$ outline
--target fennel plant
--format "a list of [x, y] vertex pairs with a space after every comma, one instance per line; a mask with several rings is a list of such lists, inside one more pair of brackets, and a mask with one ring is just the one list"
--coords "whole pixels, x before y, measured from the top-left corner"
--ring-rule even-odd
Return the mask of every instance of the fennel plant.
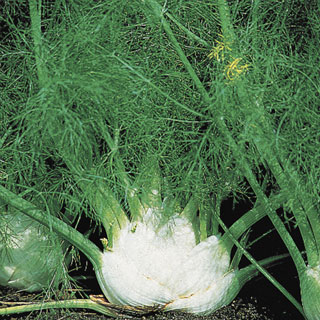
[[[137, 312], [148, 312], [148, 308], [175, 309], [198, 313], [210, 313], [231, 301], [245, 283], [256, 274], [255, 268], [264, 273], [294, 304], [303, 313], [301, 305], [262, 267], [278, 258], [268, 258], [259, 265], [247, 251], [245, 231], [267, 214], [287, 246], [296, 265], [302, 284], [302, 292], [317, 271], [318, 259], [317, 247], [318, 231], [317, 201], [319, 193], [317, 179], [319, 172], [312, 159], [317, 158], [317, 126], [313, 118], [318, 115], [315, 109], [318, 94], [317, 74], [311, 67], [317, 59], [311, 54], [318, 37], [304, 35], [311, 41], [307, 50], [302, 47], [303, 39], [297, 37], [287, 29], [294, 24], [293, 1], [289, 3], [268, 1], [202, 2], [194, 1], [162, 3], [152, 0], [131, 2], [118, 1], [72, 4], [62, 1], [50, 6], [35, 0], [29, 0], [31, 38], [22, 32], [9, 20], [19, 39], [10, 52], [27, 52], [19, 57], [31, 70], [29, 75], [18, 81], [19, 85], [15, 91], [23, 96], [21, 112], [11, 116], [13, 123], [6, 124], [27, 147], [22, 154], [20, 144], [7, 143], [12, 138], [2, 135], [8, 149], [12, 148], [16, 165], [23, 162], [23, 154], [31, 154], [34, 165], [44, 164], [66, 181], [55, 190], [66, 206], [44, 211], [35, 198], [26, 200], [12, 193], [16, 183], [4, 179], [0, 194], [2, 200], [46, 226], [84, 252], [93, 265], [102, 291], [110, 303], [135, 306]], [[75, 218], [84, 212], [104, 228], [103, 251], [70, 226], [50, 214], [55, 211], [72, 210]], [[243, 195], [254, 203], [254, 208], [227, 229], [219, 214], [221, 203], [231, 195], [237, 197]], [[277, 213], [279, 207], [293, 213], [305, 244], [309, 268]], [[49, 303], [47, 307], [86, 307], [114, 316], [118, 313], [104, 299], [100, 304], [91, 299]], [[318, 22], [311, 5], [304, 10], [307, 14], [311, 30], [317, 28]], [[301, 294], [307, 319], [316, 319], [306, 300]], [[253, 264], [241, 269], [237, 268], [243, 253]], [[33, 310], [18, 307], [0, 310], [3, 314]], [[21, 94], [22, 81], [29, 83], [29, 90]], [[201, 276], [197, 273], [190, 277], [190, 271], [196, 264]], [[52, 192], [44, 192], [45, 201], [51, 200]], [[301, 113], [298, 98], [307, 104]], [[148, 256], [159, 262], [159, 266], [151, 265]], [[230, 255], [234, 244], [239, 248], [235, 255]], [[219, 237], [219, 224], [226, 232]], [[56, 183], [57, 178], [53, 175], [48, 183]], [[28, 184], [34, 179], [32, 174], [25, 180]], [[305, 87], [296, 89], [300, 80]], [[13, 58], [6, 46], [7, 57]], [[10, 171], [8, 163], [3, 170]], [[23, 50], [17, 51], [18, 44]]]
[[[291, 213], [295, 219], [295, 223], [299, 230], [303, 241], [306, 255], [305, 259], [282, 221], [278, 216], [261, 191], [254, 178], [244, 164], [248, 179], [258, 198], [265, 202], [268, 215], [288, 249], [296, 267], [300, 282], [302, 303], [306, 319], [316, 320], [320, 319], [319, 280], [318, 272], [319, 264], [319, 188], [314, 179], [319, 176], [319, 171], [315, 163], [319, 157], [319, 109], [315, 107], [320, 88], [317, 83], [319, 74], [314, 72], [311, 65], [306, 65], [301, 61], [297, 61], [293, 53], [286, 53], [286, 51], [291, 50], [307, 63], [314, 60], [313, 53], [313, 48], [319, 41], [319, 36], [314, 34], [319, 25], [319, 18], [315, 16], [315, 12], [319, 13], [320, 5], [312, 2], [305, 9], [305, 22], [308, 26], [307, 31], [313, 37], [306, 50], [302, 44], [305, 40], [287, 43], [287, 47], [281, 48], [286, 55], [287, 61], [281, 63], [295, 72], [295, 77], [288, 76], [292, 85], [297, 81], [306, 82], [306, 84], [293, 91], [296, 96], [293, 105], [294, 111], [282, 107], [277, 110], [278, 114], [273, 118], [265, 108], [260, 108], [264, 100], [251, 104], [255, 100], [250, 100], [247, 81], [240, 79], [236, 86], [248, 120], [252, 123], [254, 135], [250, 141], [259, 151], [271, 172], [279, 188], [288, 195], [283, 207], [284, 211]], [[225, 1], [220, 1], [220, 13], [224, 38], [225, 42], [229, 42], [239, 56], [239, 47], [232, 46], [236, 41], [236, 35], [230, 17], [230, 13]], [[263, 11], [263, 6], [260, 7], [258, 2], [253, 10], [254, 32], [259, 28], [259, 13]], [[280, 28], [280, 20], [274, 27]], [[309, 97], [303, 101], [306, 95], [313, 96], [313, 99]], [[293, 136], [292, 128], [298, 129]], [[254, 119], [250, 116], [255, 113]], [[301, 135], [300, 130], [305, 131]], [[283, 18], [287, 19], [286, 13]]]
[[45, 228], [41, 225], [23, 214], [13, 209], [4, 213], [2, 208], [0, 224], [1, 229], [0, 254], [1, 259], [0, 268], [0, 285], [30, 292], [43, 291], [48, 291], [48, 289], [55, 290], [62, 281], [67, 281], [66, 272], [68, 263], [65, 258], [66, 250], [66, 246], [63, 248], [61, 243], [58, 238], [53, 235], [48, 235]]

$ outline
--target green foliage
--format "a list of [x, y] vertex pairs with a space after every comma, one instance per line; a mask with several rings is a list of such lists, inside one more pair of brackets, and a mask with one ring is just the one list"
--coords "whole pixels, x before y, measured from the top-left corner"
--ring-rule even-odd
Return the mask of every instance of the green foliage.
[[[62, 1], [55, 4], [43, 3], [42, 40], [43, 44], [41, 57], [47, 78], [42, 89], [38, 93], [34, 63], [32, 59], [32, 42], [30, 38], [24, 44], [15, 40], [10, 49], [20, 53], [22, 61], [19, 66], [29, 66], [19, 72], [23, 75], [18, 79], [8, 77], [10, 82], [16, 82], [14, 91], [16, 95], [22, 95], [20, 87], [24, 88], [24, 95], [21, 99], [19, 113], [14, 105], [6, 128], [13, 131], [6, 141], [6, 152], [10, 152], [15, 159], [11, 165], [29, 172], [27, 184], [41, 173], [37, 168], [41, 165], [44, 169], [43, 175], [51, 175], [44, 180], [50, 181], [50, 190], [71, 190], [57, 193], [67, 210], [74, 214], [91, 213], [81, 209], [83, 200], [74, 180], [83, 179], [92, 179], [92, 170], [99, 176], [109, 181], [115, 193], [122, 199], [121, 182], [118, 178], [120, 168], [114, 165], [115, 156], [121, 155], [125, 168], [134, 176], [144, 155], [155, 153], [161, 155], [161, 169], [176, 189], [182, 185], [181, 194], [189, 194], [197, 184], [197, 190], [206, 193], [217, 191], [227, 194], [224, 184], [233, 185], [234, 193], [242, 188], [237, 183], [239, 173], [231, 173], [234, 164], [226, 143], [212, 122], [208, 108], [201, 101], [175, 52], [158, 25], [150, 25], [136, 3], [116, 2], [89, 4], [67, 4]], [[213, 31], [218, 32], [214, 10], [208, 11], [204, 4], [194, 7], [189, 3], [177, 3], [171, 10], [179, 13], [181, 22], [211, 43]], [[189, 51], [188, 55], [196, 69], [206, 70], [202, 77], [208, 78], [210, 68], [206, 49], [187, 39], [182, 33], [178, 38]], [[192, 27], [188, 18], [190, 11], [204, 16]], [[17, 63], [4, 59], [7, 75]], [[15, 5], [9, 5], [3, 10], [14, 11]], [[159, 90], [154, 90], [149, 87], [150, 82]], [[179, 102], [185, 109], [177, 107], [175, 100]], [[192, 110], [203, 117], [196, 116], [187, 110]], [[19, 51], [30, 52], [27, 56]], [[17, 37], [16, 29], [12, 32]], [[2, 49], [8, 51], [8, 46]]]

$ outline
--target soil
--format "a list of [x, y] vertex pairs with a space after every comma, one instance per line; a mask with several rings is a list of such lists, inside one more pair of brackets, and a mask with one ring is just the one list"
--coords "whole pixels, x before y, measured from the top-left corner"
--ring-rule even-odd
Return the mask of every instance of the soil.
[[[296, 314], [283, 310], [275, 310], [277, 314], [268, 308], [262, 305], [262, 301], [254, 297], [243, 297], [239, 296], [229, 305], [208, 316], [199, 316], [178, 312], [168, 312], [164, 313], [160, 312], [143, 316], [139, 318], [135, 317], [127, 317], [117, 318], [117, 320], [124, 320], [128, 319], [132, 320], [136, 319], [145, 320], [165, 320], [169, 319], [176, 320], [182, 319], [187, 320], [191, 319], [212, 320], [239, 320], [243, 319], [248, 320], [300, 320], [304, 319]], [[65, 319], [76, 320], [99, 320], [114, 319], [91, 311], [80, 309], [76, 311], [72, 310], [49, 310], [45, 311], [11, 315], [3, 316], [2, 319], [7, 320], [20, 320], [24, 319], [29, 320], [43, 319], [52, 320], [61, 320]], [[41, 299], [40, 295], [20, 292], [10, 289], [0, 287], [0, 307], [13, 306], [17, 302], [24, 302], [33, 301]]]

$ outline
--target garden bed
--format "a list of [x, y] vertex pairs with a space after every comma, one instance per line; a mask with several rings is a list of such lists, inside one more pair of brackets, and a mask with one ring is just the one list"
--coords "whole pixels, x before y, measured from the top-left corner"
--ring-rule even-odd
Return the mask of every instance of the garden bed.
[[[299, 314], [294, 312], [293, 306], [289, 312], [284, 308], [291, 308], [281, 295], [276, 293], [274, 296], [275, 300], [272, 309], [264, 305], [263, 299], [247, 296], [245, 296], [246, 292], [244, 291], [243, 297], [239, 296], [229, 305], [208, 316], [200, 316], [177, 312], [158, 313], [152, 314], [138, 318], [132, 317], [117, 318], [120, 319], [139, 319], [150, 320], [181, 319], [189, 320], [187, 319], [230, 320], [239, 320], [243, 319], [250, 320], [287, 320], [292, 319], [299, 320]], [[49, 310], [4, 316], [3, 319], [10, 320], [19, 320], [26, 319], [31, 320], [40, 319], [55, 320], [70, 319], [85, 320], [89, 319], [93, 320], [112, 319], [112, 318], [87, 310], [80, 309], [76, 311], [63, 309], [57, 310]], [[0, 287], [0, 301], [1, 307], [18, 305], [40, 301], [44, 298], [41, 295], [22, 292], [18, 292], [14, 290]], [[259, 287], [264, 288], [266, 284], [262, 278], [261, 283], [256, 283]]]

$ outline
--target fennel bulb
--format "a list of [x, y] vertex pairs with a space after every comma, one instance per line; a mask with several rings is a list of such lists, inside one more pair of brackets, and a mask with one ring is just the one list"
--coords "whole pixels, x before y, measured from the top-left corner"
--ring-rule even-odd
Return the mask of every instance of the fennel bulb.
[[[120, 314], [128, 305], [130, 310], [137, 306], [140, 313], [144, 308], [148, 310], [150, 306], [165, 310], [178, 310], [198, 314], [208, 314], [230, 303], [236, 296], [244, 284], [257, 274], [256, 266], [251, 265], [238, 270], [238, 261], [229, 263], [231, 247], [224, 234], [220, 239], [217, 235], [212, 235], [197, 243], [197, 224], [190, 221], [197, 219], [198, 206], [195, 201], [190, 200], [181, 213], [177, 214], [174, 209], [164, 224], [163, 218], [165, 201], [160, 201], [160, 191], [155, 198], [153, 192], [147, 192], [147, 197], [130, 197], [130, 213], [136, 219], [126, 220], [119, 215], [125, 212], [120, 210], [119, 205], [108, 189], [98, 189], [95, 200], [98, 209], [101, 200], [106, 199], [112, 203], [112, 207], [106, 205], [101, 213], [101, 218], [104, 214], [117, 215], [109, 231], [108, 241], [112, 240], [112, 247], [108, 247], [104, 240], [105, 250], [101, 250], [85, 236], [64, 222], [53, 216], [49, 218], [46, 213], [38, 209], [31, 203], [16, 195], [0, 185], [0, 198], [24, 213], [29, 217], [50, 228], [60, 236], [75, 246], [85, 254], [93, 265], [100, 288], [107, 299], [113, 304], [122, 306]], [[110, 308], [110, 303], [95, 304], [90, 300], [87, 307], [109, 315], [114, 315], [114, 307]], [[250, 223], [240, 224], [241, 230], [237, 230], [238, 237], [253, 223], [261, 218], [251, 210], [253, 218]], [[265, 259], [260, 262], [261, 266], [269, 265], [282, 259], [283, 255]]]
[[308, 266], [303, 274], [299, 276], [300, 280], [301, 296], [302, 303], [306, 318], [306, 319], [311, 320], [320, 320], [320, 265], [314, 267]]
[[48, 233], [44, 227], [27, 216], [17, 211], [10, 210], [8, 213], [1, 213], [0, 222], [0, 285], [30, 292], [40, 291], [51, 286], [55, 286], [62, 280], [62, 273], [58, 271], [63, 269], [64, 258], [60, 243], [51, 233], [48, 237]]
[[170, 218], [166, 224], [158, 228], [160, 222], [159, 211], [155, 208], [148, 208], [141, 222], [130, 223], [120, 231], [119, 236], [114, 241], [113, 248], [103, 252], [103, 267], [102, 272], [107, 284], [107, 297], [112, 303], [124, 305], [139, 306], [145, 306], [160, 305], [164, 306], [164, 310], [173, 310], [177, 309], [196, 314], [208, 314], [229, 303], [237, 293], [229, 290], [233, 284], [236, 272], [229, 270], [229, 254], [224, 248], [218, 237], [214, 235], [197, 244], [191, 222], [183, 216], [175, 215]]

